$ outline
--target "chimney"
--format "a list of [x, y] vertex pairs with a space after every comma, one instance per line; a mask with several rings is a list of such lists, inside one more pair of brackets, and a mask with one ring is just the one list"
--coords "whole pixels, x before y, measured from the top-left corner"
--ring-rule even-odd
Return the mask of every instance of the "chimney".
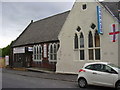
[[33, 20], [31, 20], [31, 23], [33, 23]]

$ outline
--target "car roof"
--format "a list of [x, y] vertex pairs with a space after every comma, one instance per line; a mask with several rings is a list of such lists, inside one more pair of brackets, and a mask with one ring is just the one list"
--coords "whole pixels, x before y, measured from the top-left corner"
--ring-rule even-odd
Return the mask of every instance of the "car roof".
[[83, 66], [85, 67], [92, 64], [105, 64], [106, 65], [111, 63], [109, 62], [93, 62], [91, 63], [87, 63]]

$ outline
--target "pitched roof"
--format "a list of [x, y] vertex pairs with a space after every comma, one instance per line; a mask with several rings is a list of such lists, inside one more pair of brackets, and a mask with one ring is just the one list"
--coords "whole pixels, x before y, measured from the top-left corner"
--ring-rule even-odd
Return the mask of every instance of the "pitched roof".
[[23, 32], [15, 41], [12, 46], [12, 47], [16, 46], [25, 45], [39, 43], [41, 42], [54, 41], [58, 40], [58, 35], [61, 30], [62, 27], [64, 23], [65, 22], [68, 15], [70, 11], [69, 11], [59, 14], [43, 19], [29, 24], [25, 30]]
[[119, 2], [99, 2], [107, 9], [105, 10], [109, 10], [107, 11], [115, 17], [119, 19], [119, 12], [118, 11], [119, 7], [117, 6], [119, 6]]

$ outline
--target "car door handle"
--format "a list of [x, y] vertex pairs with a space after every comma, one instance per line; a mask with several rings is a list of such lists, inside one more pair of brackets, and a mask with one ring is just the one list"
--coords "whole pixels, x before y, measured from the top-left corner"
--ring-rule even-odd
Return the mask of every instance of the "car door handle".
[[94, 74], [98, 74], [95, 72], [91, 73]]

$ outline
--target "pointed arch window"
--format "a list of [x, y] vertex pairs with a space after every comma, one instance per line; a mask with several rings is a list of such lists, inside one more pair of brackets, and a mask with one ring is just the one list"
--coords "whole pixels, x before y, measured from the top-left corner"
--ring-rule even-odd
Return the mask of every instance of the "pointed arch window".
[[[94, 34], [94, 36], [93, 38], [92, 33], [90, 30], [88, 37], [89, 35], [88, 40], [89, 40], [88, 43], [89, 43], [88, 46], [89, 50], [88, 48], [89, 60], [100, 60], [101, 59], [101, 55], [100, 44], [100, 37], [97, 31], [97, 29]], [[94, 42], [93, 41], [94, 38]], [[94, 45], [92, 44], [94, 43]]]
[[74, 41], [74, 48], [77, 49], [78, 49], [78, 38], [77, 34], [75, 34]]
[[80, 34], [80, 48], [84, 48], [84, 37], [82, 31]]
[[88, 37], [88, 41], [89, 39], [88, 44], [89, 48], [92, 47], [93, 47], [93, 39], [92, 32], [90, 30]]

